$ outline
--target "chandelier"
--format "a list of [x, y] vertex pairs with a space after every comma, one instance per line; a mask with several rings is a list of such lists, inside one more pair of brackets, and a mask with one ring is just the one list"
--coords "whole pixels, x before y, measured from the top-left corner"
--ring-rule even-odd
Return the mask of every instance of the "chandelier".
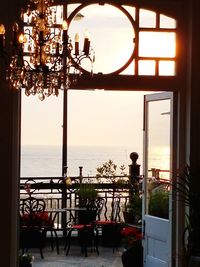
[[[53, 5], [52, 7], [53, 0], [30, 0], [26, 12], [22, 11], [21, 16], [24, 25], [22, 34], [19, 31], [19, 27], [17, 23], [14, 23], [13, 28], [12, 54], [7, 71], [7, 79], [11, 87], [18, 89], [24, 89], [27, 96], [32, 95], [38, 95], [40, 100], [44, 100], [48, 96], [53, 95], [58, 96], [60, 90], [68, 89], [68, 88], [76, 83], [78, 78], [85, 70], [81, 67], [81, 61], [88, 58], [91, 66], [91, 73], [93, 72], [94, 52], [90, 45], [89, 35], [85, 34], [83, 49], [80, 52], [79, 45], [79, 37], [77, 33], [75, 36], [74, 46], [71, 39], [68, 34], [68, 24], [67, 20], [63, 20], [62, 25], [56, 23], [56, 11]], [[3, 23], [0, 26], [0, 53], [5, 55], [5, 29]]]

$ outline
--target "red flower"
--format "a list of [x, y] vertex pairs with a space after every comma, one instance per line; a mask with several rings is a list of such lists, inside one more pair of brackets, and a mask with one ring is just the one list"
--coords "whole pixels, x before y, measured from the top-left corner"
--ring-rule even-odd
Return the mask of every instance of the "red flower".
[[29, 214], [24, 214], [21, 216], [20, 217], [20, 221], [22, 226], [35, 226], [39, 227], [46, 226], [52, 226], [53, 223], [47, 212], [43, 211], [45, 212], [33, 212]]
[[139, 230], [137, 228], [133, 227], [125, 227], [122, 229], [122, 233], [121, 231], [122, 236], [126, 237], [127, 236], [134, 236], [139, 233]]
[[123, 242], [125, 247], [127, 248], [133, 246], [135, 243], [135, 241], [143, 239], [142, 238], [142, 234], [140, 230], [140, 229], [133, 227], [124, 227], [121, 232], [122, 238], [122, 242]]
[[141, 240], [142, 238], [142, 233], [140, 232], [138, 232], [135, 237], [136, 237], [137, 240]]

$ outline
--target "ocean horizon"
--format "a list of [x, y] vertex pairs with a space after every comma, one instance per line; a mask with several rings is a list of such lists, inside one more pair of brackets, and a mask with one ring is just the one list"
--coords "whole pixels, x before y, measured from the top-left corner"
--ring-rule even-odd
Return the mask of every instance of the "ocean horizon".
[[[141, 151], [134, 150], [130, 147], [121, 147], [117, 146], [113, 147], [105, 146], [106, 147], [98, 146], [68, 146], [68, 151], [67, 155], [68, 163], [68, 176], [79, 176], [79, 166], [83, 166], [83, 176], [95, 176], [97, 172], [96, 169], [104, 163], [111, 159], [117, 166], [117, 170], [121, 165], [125, 165], [126, 169], [126, 173], [128, 173], [128, 165], [131, 165], [130, 154], [132, 152], [136, 152], [140, 155]], [[62, 176], [62, 147], [58, 146], [29, 145], [23, 145], [21, 148], [21, 164], [20, 177], [41, 177], [45, 176], [50, 177], [58, 177]], [[139, 155], [138, 164], [141, 164], [141, 159]], [[116, 174], [120, 174], [120, 171]]]
[[[73, 177], [79, 175], [79, 166], [83, 166], [83, 170], [82, 174], [86, 177], [91, 176], [95, 176], [97, 172], [96, 169], [108, 160], [112, 160], [117, 166], [117, 174], [120, 174], [119, 166], [123, 165], [127, 168], [125, 170], [128, 175], [129, 169], [129, 165], [131, 164], [130, 153], [133, 152], [137, 152], [139, 156], [137, 163], [141, 165], [140, 172], [142, 176], [142, 164], [143, 160], [142, 147], [135, 149], [125, 146], [121, 147], [117, 146], [113, 147], [105, 146], [106, 147], [94, 146], [68, 146], [68, 151], [67, 155], [68, 161], [68, 168], [67, 175]], [[24, 145], [21, 148], [21, 160], [20, 177], [62, 177], [62, 148], [58, 146]], [[157, 168], [165, 170], [169, 169], [169, 150], [164, 147], [156, 147], [153, 153], [150, 164], [152, 168]]]

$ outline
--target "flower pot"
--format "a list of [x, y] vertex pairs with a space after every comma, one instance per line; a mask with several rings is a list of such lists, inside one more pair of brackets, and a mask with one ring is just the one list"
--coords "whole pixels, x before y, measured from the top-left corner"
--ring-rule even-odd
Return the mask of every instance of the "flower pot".
[[87, 209], [89, 210], [82, 210], [78, 211], [78, 223], [81, 224], [89, 224], [94, 221], [95, 221], [96, 217], [97, 210], [96, 212], [95, 208], [94, 210]]
[[143, 266], [143, 250], [142, 245], [140, 241], [136, 241], [134, 245], [132, 247], [125, 250], [122, 255], [122, 261], [123, 267], [132, 267], [134, 262], [134, 266], [141, 267]]
[[125, 223], [131, 224], [135, 224], [136, 223], [135, 220], [135, 214], [134, 216], [133, 212], [123, 211], [123, 214]]

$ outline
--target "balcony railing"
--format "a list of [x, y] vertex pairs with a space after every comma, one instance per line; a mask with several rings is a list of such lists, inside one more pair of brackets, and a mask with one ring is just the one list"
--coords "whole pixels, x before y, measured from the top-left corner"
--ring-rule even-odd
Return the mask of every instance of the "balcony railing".
[[[80, 181], [80, 177], [71, 177], [72, 185], [66, 185], [65, 180], [61, 177], [35, 177], [33, 178], [21, 178], [20, 183], [20, 198], [25, 198], [30, 195], [34, 197], [42, 198], [45, 200], [47, 209], [59, 209], [67, 207], [75, 207], [78, 203], [78, 197], [76, 193], [79, 186]], [[123, 184], [111, 183], [105, 182], [105, 178], [101, 178], [97, 181], [96, 177], [81, 177], [81, 182], [93, 184], [97, 191], [99, 196], [103, 197], [105, 200], [104, 206], [101, 215], [101, 220], [106, 220], [110, 219], [112, 212], [113, 205], [112, 204], [115, 197], [118, 197], [120, 200], [120, 205], [117, 217], [118, 222], [123, 220], [122, 208], [129, 201], [130, 187], [128, 180], [129, 180], [128, 176], [119, 176], [115, 178], [123, 179], [124, 183]], [[55, 227], [58, 229], [64, 229], [66, 222], [71, 221], [70, 214], [66, 213], [60, 213], [56, 216], [55, 221]]]

